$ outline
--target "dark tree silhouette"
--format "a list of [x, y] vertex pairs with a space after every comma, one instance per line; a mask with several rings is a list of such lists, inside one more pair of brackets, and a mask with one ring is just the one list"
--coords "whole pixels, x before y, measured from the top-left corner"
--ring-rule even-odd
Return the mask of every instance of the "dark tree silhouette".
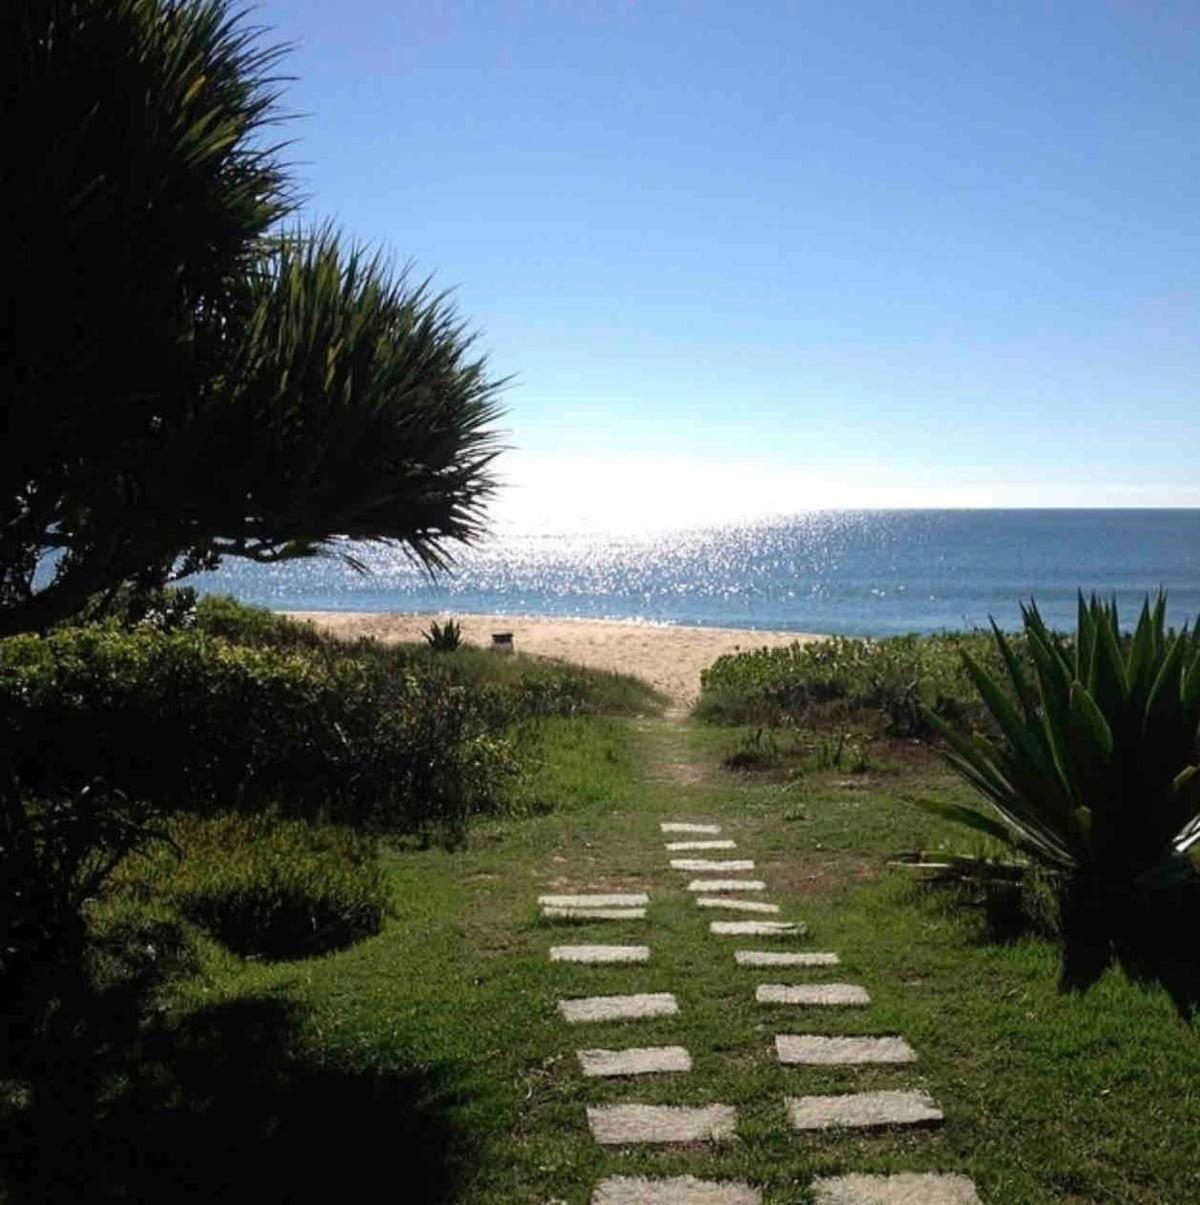
[[326, 552], [349, 557], [346, 538], [395, 542], [428, 567], [444, 566], [452, 543], [477, 537], [492, 481], [499, 388], [448, 299], [358, 248], [343, 246], [333, 229], [286, 230], [296, 196], [273, 132], [277, 128], [280, 52], [220, 0], [10, 0], [0, 7], [0, 82], [6, 148], [0, 163], [0, 633], [45, 628], [122, 585], [151, 588], [235, 555], [265, 562]]

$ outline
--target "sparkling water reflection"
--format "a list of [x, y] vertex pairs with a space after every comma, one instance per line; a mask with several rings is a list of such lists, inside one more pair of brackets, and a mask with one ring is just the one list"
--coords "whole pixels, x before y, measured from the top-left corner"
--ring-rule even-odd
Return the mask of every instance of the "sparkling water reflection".
[[790, 519], [642, 537], [625, 534], [502, 534], [461, 556], [453, 574], [432, 581], [399, 551], [367, 546], [357, 550], [372, 572], [363, 577], [333, 559], [261, 567], [231, 562], [218, 572], [192, 580], [202, 589], [228, 592], [279, 609], [456, 611], [629, 619], [688, 624], [865, 634], [925, 631], [985, 624], [991, 614], [1005, 627], [1017, 626], [1019, 600], [1034, 596], [1052, 623], [1071, 625], [1077, 588], [1113, 594], [1131, 611], [1147, 591], [1168, 587], [1172, 622], [1180, 623], [1200, 612], [1200, 510], [1044, 511], [819, 512]]

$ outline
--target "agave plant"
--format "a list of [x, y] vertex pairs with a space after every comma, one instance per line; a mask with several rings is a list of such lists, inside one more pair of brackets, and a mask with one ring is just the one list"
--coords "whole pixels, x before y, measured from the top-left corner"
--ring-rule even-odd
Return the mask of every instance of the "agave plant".
[[1072, 643], [1048, 629], [1034, 604], [1021, 608], [1032, 676], [996, 624], [993, 632], [1009, 680], [1006, 686], [963, 650], [963, 662], [1002, 734], [1001, 740], [964, 736], [930, 713], [929, 719], [948, 742], [947, 760], [994, 806], [1001, 822], [963, 809], [935, 809], [996, 837], [1062, 877], [1066, 896], [1095, 909], [1156, 881], [1200, 838], [1200, 780], [1197, 735], [1200, 724], [1200, 629], [1176, 631], [1165, 628], [1166, 598], [1161, 592], [1153, 603], [1147, 598], [1132, 638], [1122, 636], [1117, 605], [1079, 598], [1078, 630]]
[[432, 621], [429, 629], [425, 630], [422, 634], [429, 647], [434, 651], [443, 653], [456, 651], [462, 645], [462, 629], [460, 624], [453, 619], [448, 619], [445, 624], [441, 624], [437, 621]]

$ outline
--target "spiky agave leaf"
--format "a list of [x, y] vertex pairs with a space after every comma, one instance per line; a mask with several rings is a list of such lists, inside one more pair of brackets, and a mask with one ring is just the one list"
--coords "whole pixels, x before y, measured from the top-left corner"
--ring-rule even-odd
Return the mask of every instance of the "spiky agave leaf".
[[1200, 776], [1197, 772], [1197, 733], [1200, 728], [1200, 639], [1186, 628], [1178, 633], [1165, 629], [1165, 595], [1144, 604], [1132, 639], [1122, 642], [1117, 605], [1079, 596], [1078, 625], [1072, 652], [1045, 625], [1034, 603], [1021, 609], [1035, 680], [1031, 684], [1004, 634], [994, 627], [998, 647], [1009, 677], [1010, 691], [965, 653], [964, 664], [1001, 732], [1000, 742], [965, 737], [931, 714], [929, 720], [948, 742], [947, 760], [998, 810], [1013, 845], [1039, 861], [1113, 884], [1126, 883], [1200, 840]]

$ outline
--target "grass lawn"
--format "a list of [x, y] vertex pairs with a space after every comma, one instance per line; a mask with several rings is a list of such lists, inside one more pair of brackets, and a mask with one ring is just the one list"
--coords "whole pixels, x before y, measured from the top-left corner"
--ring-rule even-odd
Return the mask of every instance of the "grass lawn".
[[[1114, 970], [1083, 996], [1057, 992], [1057, 950], [1031, 938], [1002, 945], [984, 941], [980, 922], [884, 867], [893, 852], [950, 834], [900, 798], [921, 791], [962, 799], [958, 785], [923, 758], [868, 762], [867, 772], [813, 771], [794, 783], [720, 769], [737, 733], [655, 719], [552, 720], [541, 774], [530, 794], [553, 810], [476, 827], [465, 851], [411, 850], [389, 855], [397, 909], [381, 936], [312, 962], [254, 965], [209, 948], [203, 973], [173, 998], [95, 1119], [66, 1119], [55, 1151], [60, 1186], [86, 1178], [89, 1200], [347, 1201], [368, 1194], [415, 1202], [582, 1204], [603, 1175], [649, 1173], [744, 1179], [763, 1186], [767, 1203], [804, 1202], [814, 1174], [902, 1170], [960, 1172], [973, 1177], [986, 1203], [1200, 1201], [1200, 1032], [1180, 1019], [1163, 989], [1134, 985]], [[668, 870], [661, 819], [717, 820], [768, 884], [763, 896], [811, 927], [807, 941], [782, 943], [715, 937], [683, 888], [690, 876]], [[793, 1136], [785, 1125], [784, 1096], [881, 1087], [925, 1087], [948, 1118], [937, 1130], [850, 1135]], [[600, 1149], [587, 1133], [584, 1105], [624, 1101], [738, 1106], [738, 1138], [715, 1149]], [[780, 1067], [773, 1054], [774, 1032], [899, 1033], [919, 1052], [915, 1067], [840, 1069]], [[647, 922], [550, 923], [539, 919], [534, 899], [543, 891], [639, 886], [653, 893]], [[583, 1080], [573, 1049], [616, 1046], [684, 1044], [694, 1056], [693, 1073], [623, 1081]], [[639, 991], [674, 991], [682, 1011], [673, 1019], [569, 1027], [554, 1012], [558, 997]], [[827, 1011], [756, 1005], [756, 982], [861, 982], [874, 999], [869, 1009]], [[550, 965], [547, 947], [571, 941], [650, 944], [649, 966]], [[789, 974], [736, 967], [734, 948], [837, 950], [843, 965]], [[15, 1133], [29, 1157], [49, 1138]]]

